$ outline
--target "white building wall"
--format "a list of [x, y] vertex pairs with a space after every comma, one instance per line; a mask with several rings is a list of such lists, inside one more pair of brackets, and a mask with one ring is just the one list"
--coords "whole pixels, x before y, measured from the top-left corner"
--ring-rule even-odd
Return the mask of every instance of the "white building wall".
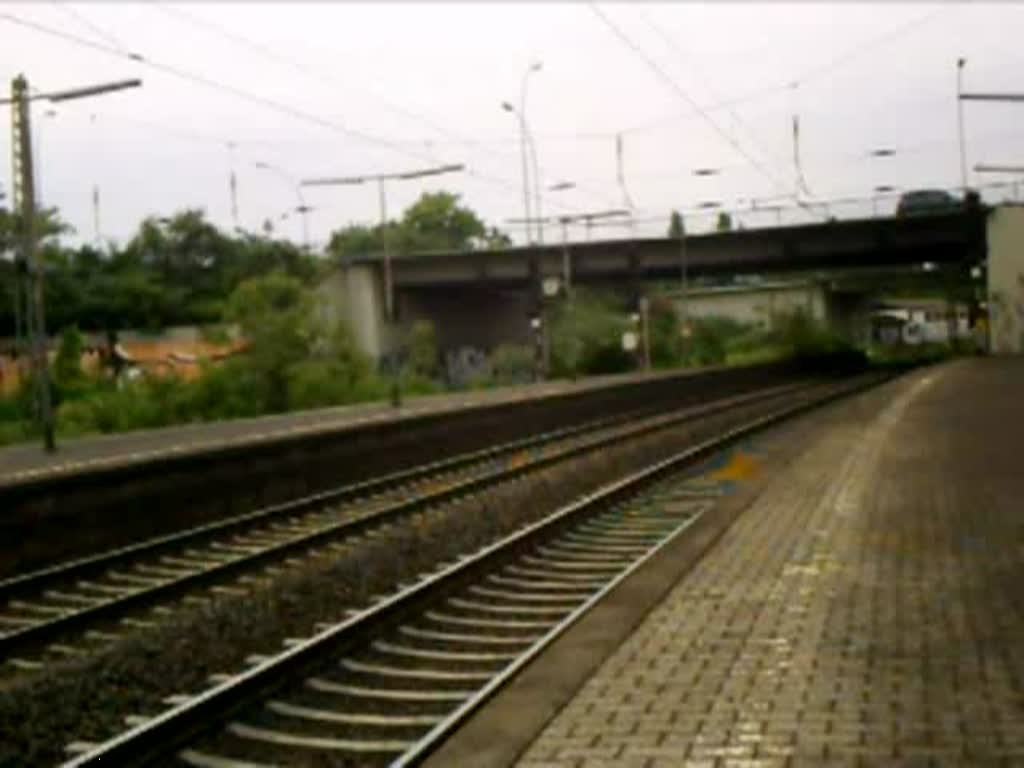
[[[706, 289], [687, 292], [686, 299], [686, 316], [693, 318], [720, 316], [729, 317], [740, 322], [752, 324], [770, 330], [781, 317], [802, 310], [818, 321], [825, 321], [826, 302], [823, 287], [813, 283], [792, 283]], [[677, 294], [672, 297], [681, 312], [683, 304], [683, 297]]]
[[989, 333], [989, 348], [991, 353], [1003, 355], [1024, 353], [1024, 207], [1013, 205], [1004, 205], [996, 208], [990, 215], [987, 222], [987, 237], [988, 251], [987, 262]]

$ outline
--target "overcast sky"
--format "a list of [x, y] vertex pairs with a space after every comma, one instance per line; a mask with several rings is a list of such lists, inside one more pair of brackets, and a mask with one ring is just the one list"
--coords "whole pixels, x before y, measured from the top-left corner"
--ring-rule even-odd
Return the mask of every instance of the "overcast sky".
[[[543, 67], [530, 76], [525, 115], [536, 142], [542, 185], [571, 181], [576, 188], [543, 194], [546, 215], [623, 207], [626, 197], [616, 178], [616, 134], [622, 134], [624, 181], [642, 233], [663, 233], [671, 208], [690, 210], [712, 200], [734, 209], [755, 200], [794, 194], [792, 115], [799, 114], [801, 164], [810, 199], [864, 197], [882, 185], [903, 189], [959, 185], [956, 100], [956, 59], [965, 57], [964, 90], [1024, 91], [1024, 4], [833, 3], [758, 4], [414, 3], [49, 3], [0, 4], [3, 43], [0, 66], [6, 82], [21, 72], [41, 92], [129, 77], [143, 78], [143, 88], [56, 105], [36, 103], [33, 113], [43, 203], [58, 206], [83, 239], [93, 239], [92, 187], [100, 187], [102, 236], [124, 241], [144, 217], [200, 206], [217, 225], [233, 227], [228, 179], [232, 161], [238, 177], [238, 223], [250, 230], [296, 206], [296, 192], [285, 178], [253, 165], [270, 163], [294, 178], [412, 170], [441, 163], [465, 163], [467, 172], [430, 180], [391, 183], [388, 210], [396, 214], [425, 190], [452, 189], [493, 225], [523, 215], [518, 122], [500, 103], [519, 103], [522, 77], [533, 60]], [[968, 164], [1024, 162], [1023, 105], [968, 103], [965, 110]], [[378, 218], [377, 190], [371, 186], [306, 189], [312, 241], [323, 242], [333, 228]], [[0, 183], [9, 194], [10, 146], [4, 129]], [[278, 223], [280, 235], [301, 240], [298, 216]], [[897, 150], [891, 158], [870, 158], [879, 147]], [[700, 168], [718, 169], [717, 176], [694, 176]], [[971, 173], [971, 182], [998, 180]]]

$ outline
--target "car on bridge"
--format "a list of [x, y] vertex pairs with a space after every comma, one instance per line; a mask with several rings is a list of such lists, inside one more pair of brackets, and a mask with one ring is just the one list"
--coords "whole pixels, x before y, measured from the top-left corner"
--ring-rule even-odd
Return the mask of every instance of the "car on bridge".
[[926, 189], [907, 192], [900, 196], [896, 211], [896, 216], [905, 216], [938, 213], [945, 213], [957, 210], [960, 206], [960, 201], [946, 191], [937, 189]]

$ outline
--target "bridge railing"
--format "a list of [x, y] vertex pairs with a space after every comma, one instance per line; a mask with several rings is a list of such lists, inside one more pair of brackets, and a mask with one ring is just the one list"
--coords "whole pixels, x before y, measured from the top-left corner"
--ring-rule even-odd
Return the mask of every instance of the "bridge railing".
[[[680, 210], [686, 234], [703, 234], [717, 231], [721, 215], [727, 214], [732, 229], [760, 229], [820, 222], [831, 219], [839, 221], [894, 216], [901, 196], [913, 190], [896, 189], [865, 196], [852, 196], [823, 199], [809, 199], [798, 204], [792, 198], [742, 199], [729, 203], [707, 203], [694, 208]], [[671, 212], [656, 214], [639, 210], [633, 216], [592, 222], [591, 239], [609, 240], [642, 237], [664, 237], [667, 233]], [[969, 187], [979, 192], [984, 203], [1024, 202], [1024, 178]], [[963, 189], [959, 187], [936, 188], [946, 192], [958, 200], [963, 198]], [[570, 232], [570, 241], [587, 240], [583, 232]]]

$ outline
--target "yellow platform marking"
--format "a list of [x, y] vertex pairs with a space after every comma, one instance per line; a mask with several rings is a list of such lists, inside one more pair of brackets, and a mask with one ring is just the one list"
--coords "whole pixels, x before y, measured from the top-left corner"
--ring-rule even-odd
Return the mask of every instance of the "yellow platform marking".
[[751, 479], [759, 475], [763, 469], [761, 463], [755, 456], [737, 450], [730, 458], [726, 465], [710, 473], [706, 477], [720, 481], [741, 481]]

